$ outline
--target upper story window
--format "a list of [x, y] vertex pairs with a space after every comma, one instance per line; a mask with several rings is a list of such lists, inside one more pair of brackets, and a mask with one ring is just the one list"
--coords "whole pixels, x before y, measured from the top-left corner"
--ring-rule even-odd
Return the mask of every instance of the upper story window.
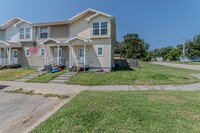
[[25, 37], [26, 39], [30, 39], [30, 28], [26, 28], [25, 33]]
[[107, 35], [108, 33], [108, 27], [107, 22], [96, 22], [94, 23], [93, 24], [93, 35]]
[[20, 39], [30, 39], [31, 35], [30, 37], [30, 28], [20, 28]]
[[24, 39], [24, 28], [21, 28], [20, 31], [20, 39]]
[[41, 27], [40, 30], [40, 38], [48, 38], [48, 28], [46, 27]]

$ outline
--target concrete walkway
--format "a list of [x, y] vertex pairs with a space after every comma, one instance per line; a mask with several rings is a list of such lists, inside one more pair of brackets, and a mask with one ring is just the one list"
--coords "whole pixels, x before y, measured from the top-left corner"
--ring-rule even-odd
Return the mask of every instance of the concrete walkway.
[[89, 90], [104, 91], [120, 91], [137, 90], [174, 90], [191, 91], [200, 90], [200, 83], [195, 83], [195, 84], [179, 85], [118, 85], [102, 86], [93, 86], [89, 88]]
[[15, 89], [19, 89], [21, 88], [26, 91], [34, 91], [35, 93], [48, 94], [52, 94], [67, 95], [71, 96], [79, 93], [80, 92], [85, 90], [89, 88], [87, 86], [73, 85], [62, 84], [50, 83], [32, 83], [16, 82], [4, 81], [0, 81], [0, 91], [6, 91]]
[[154, 64], [166, 66], [174, 67], [179, 68], [183, 68], [193, 70], [200, 70], [200, 65], [193, 65], [179, 64], [174, 63], [162, 62], [152, 62], [152, 64]]
[[21, 82], [26, 82], [27, 81], [35, 78], [45, 74], [48, 72], [46, 71], [39, 71], [35, 72], [31, 74], [21, 78], [22, 79], [17, 79], [14, 81]]

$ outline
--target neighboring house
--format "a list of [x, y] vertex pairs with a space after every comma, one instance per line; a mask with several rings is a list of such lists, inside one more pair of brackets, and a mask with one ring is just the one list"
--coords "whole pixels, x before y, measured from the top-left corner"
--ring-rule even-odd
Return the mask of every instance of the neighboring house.
[[[42, 67], [49, 64], [60, 65], [66, 65], [69, 67], [78, 67], [88, 68], [91, 70], [101, 70], [110, 71], [114, 65], [114, 46], [116, 39], [116, 31], [115, 18], [108, 14], [91, 9], [88, 9], [66, 21], [62, 21], [42, 23], [31, 23], [23, 19], [16, 17], [5, 23], [0, 26], [0, 65], [11, 65], [18, 64], [22, 67]], [[30, 55], [29, 49], [33, 43], [33, 42], [37, 42], [40, 47], [39, 51], [34, 55]]]

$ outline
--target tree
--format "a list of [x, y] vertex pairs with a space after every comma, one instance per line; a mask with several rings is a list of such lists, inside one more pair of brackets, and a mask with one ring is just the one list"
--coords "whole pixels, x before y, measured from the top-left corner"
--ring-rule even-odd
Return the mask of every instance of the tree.
[[143, 39], [140, 38], [138, 34], [128, 34], [124, 36], [124, 38], [123, 42], [125, 46], [126, 50], [126, 54], [125, 57], [128, 58], [133, 59], [137, 59], [146, 60], [147, 58], [147, 54], [148, 54], [147, 50], [149, 49], [149, 44], [145, 43]]
[[185, 42], [186, 48], [186, 55], [189, 57], [200, 57], [200, 35], [198, 35], [194, 37], [193, 40], [188, 40], [190, 41]]
[[182, 52], [181, 50], [177, 48], [174, 48], [170, 50], [169, 53], [167, 53], [164, 57], [164, 59], [176, 60], [181, 56]]
[[119, 55], [125, 54], [126, 48], [125, 50], [125, 45], [121, 42], [117, 41], [115, 47], [115, 52], [113, 53], [117, 54], [121, 54]]

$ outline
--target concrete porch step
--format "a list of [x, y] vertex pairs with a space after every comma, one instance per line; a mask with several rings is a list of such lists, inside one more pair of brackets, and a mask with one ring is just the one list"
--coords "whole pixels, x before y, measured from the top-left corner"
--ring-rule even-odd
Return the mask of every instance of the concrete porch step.
[[51, 79], [50, 83], [65, 83], [67, 81], [65, 80], [54, 80], [56, 79], [52, 80]]
[[68, 77], [58, 77], [53, 80], [66, 80], [70, 78]]

